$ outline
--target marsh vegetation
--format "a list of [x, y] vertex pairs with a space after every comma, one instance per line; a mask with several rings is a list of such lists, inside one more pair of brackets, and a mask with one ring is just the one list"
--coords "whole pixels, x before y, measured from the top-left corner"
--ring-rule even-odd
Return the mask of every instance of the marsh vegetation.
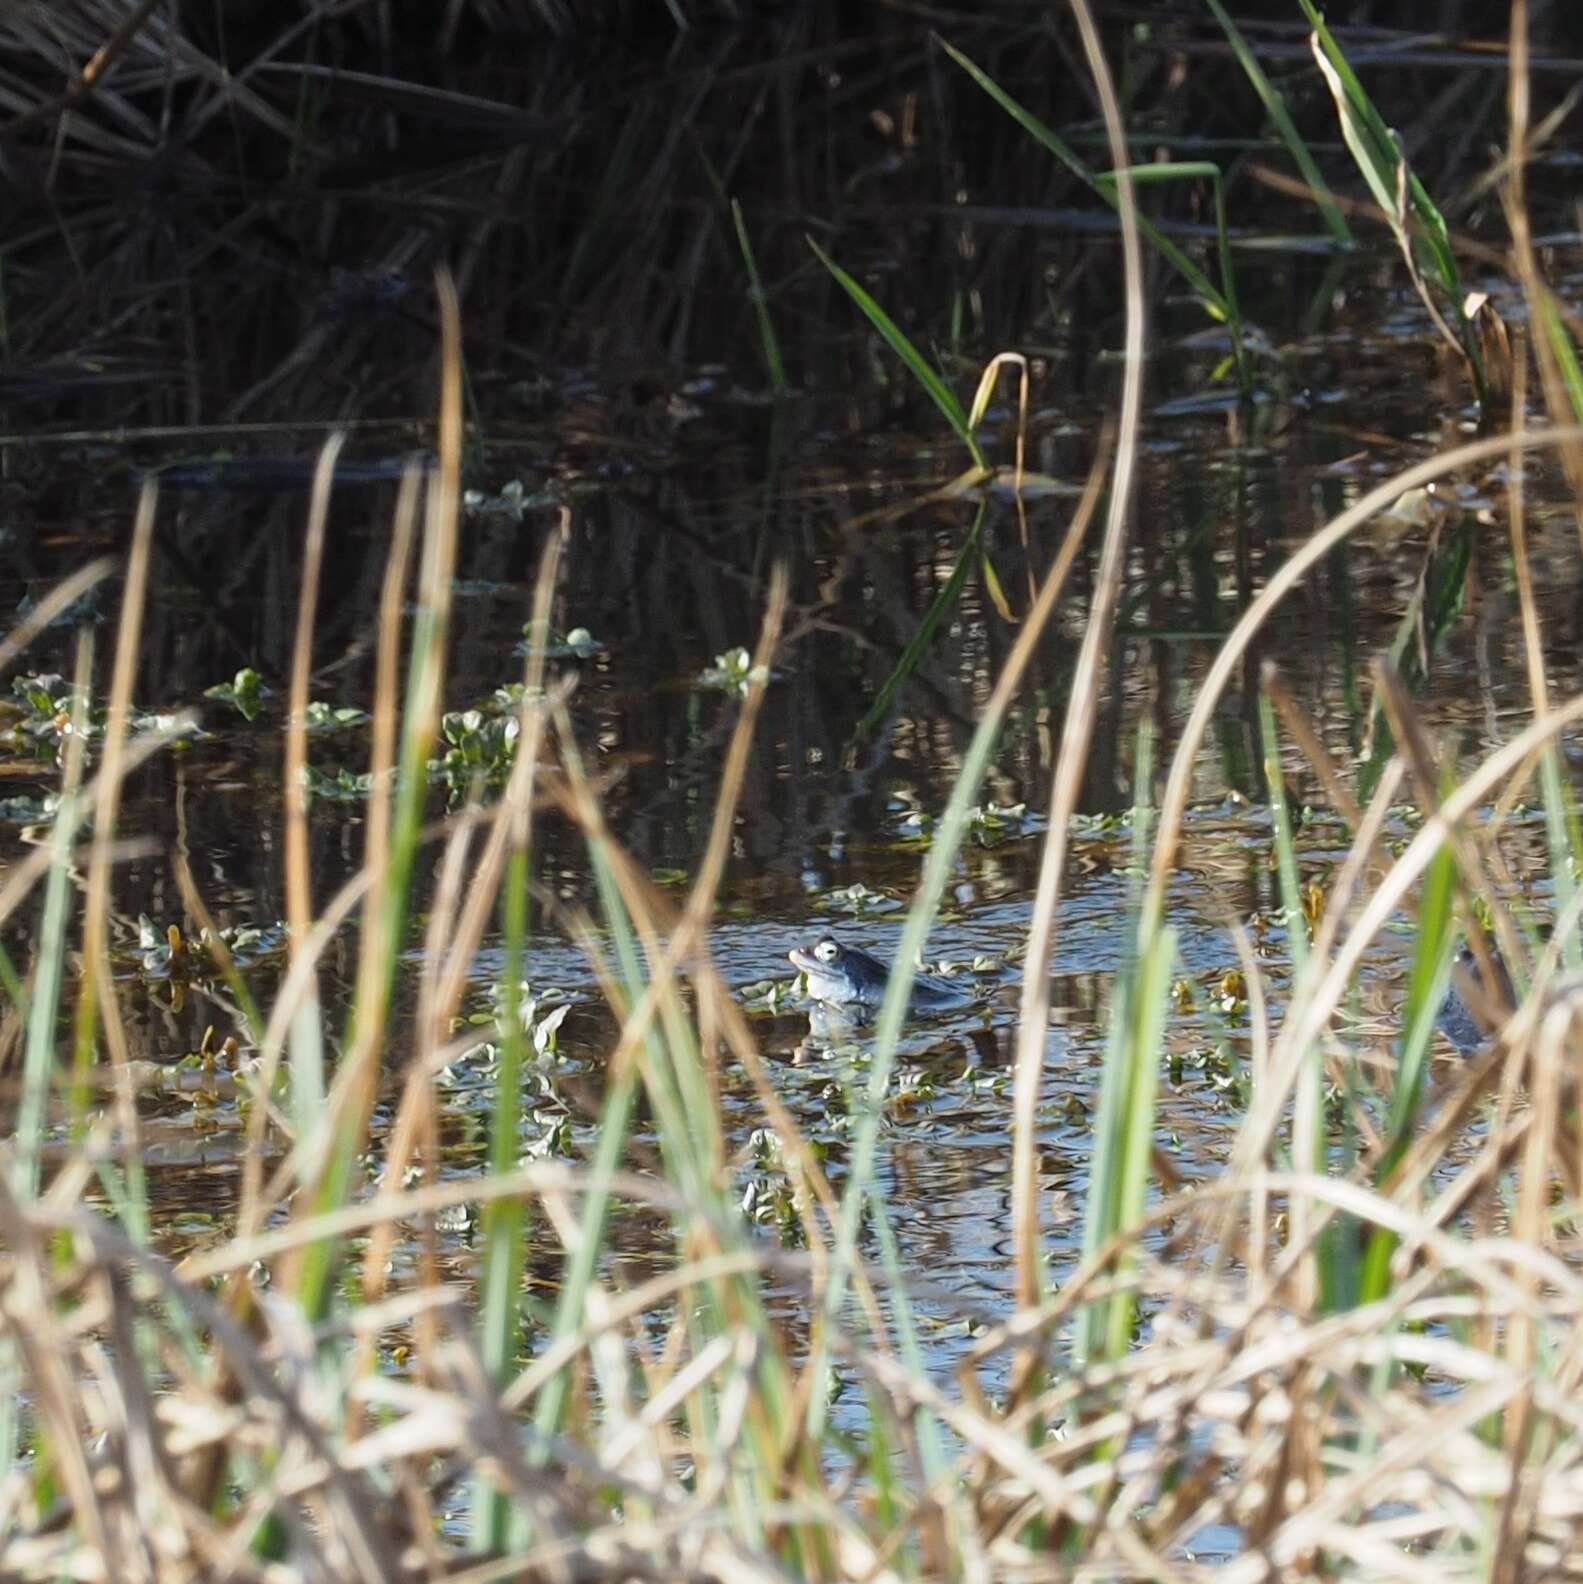
[[[0, 16], [0, 142], [21, 216], [0, 241], [4, 661], [0, 1231], [0, 1573], [35, 1579], [1502, 1579], [1565, 1576], [1583, 1561], [1579, 1094], [1578, 552], [1583, 480], [1571, 18], [1534, 7], [1448, 7], [1442, 36], [1327, 26], [1310, 5], [930, 14], [675, 8], [600, 46], [619, 9], [467, 1], [423, 21], [356, 4], [278, 24], [271, 9], [71, 2]], [[897, 965], [870, 1022], [811, 1019], [786, 953], [830, 933]], [[1461, 984], [1487, 1043], [1455, 1054], [1434, 1029], [1462, 938], [1501, 949], [1519, 1007]], [[908, 1012], [919, 966], [963, 992]]]

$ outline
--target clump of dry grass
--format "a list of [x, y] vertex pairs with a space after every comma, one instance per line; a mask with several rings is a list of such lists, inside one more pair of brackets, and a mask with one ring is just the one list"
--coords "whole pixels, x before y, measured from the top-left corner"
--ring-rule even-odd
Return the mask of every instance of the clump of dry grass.
[[[799, 1459], [781, 1471], [773, 1500], [737, 1511], [730, 1493], [750, 1472], [746, 1421], [761, 1412], [762, 1338], [745, 1316], [700, 1337], [695, 1317], [724, 1282], [819, 1278], [815, 1260], [743, 1247], [670, 1187], [624, 1174], [601, 1187], [687, 1228], [697, 1251], [635, 1291], [591, 1285], [583, 1325], [499, 1388], [482, 1362], [469, 1295], [439, 1281], [313, 1323], [261, 1276], [307, 1239], [414, 1221], [462, 1203], [522, 1197], [570, 1232], [592, 1174], [536, 1165], [496, 1179], [401, 1191], [169, 1266], [77, 1200], [89, 1168], [76, 1162], [33, 1204], [0, 1187], [0, 1226], [8, 1250], [5, 1327], [28, 1379], [40, 1434], [32, 1467], [8, 1480], [3, 1564], [9, 1577], [388, 1579], [438, 1577], [718, 1578], [1020, 1576], [1197, 1577], [1187, 1557], [1209, 1537], [1240, 1552], [1217, 1577], [1489, 1578], [1488, 1557], [1507, 1550], [1523, 1573], [1575, 1568], [1583, 1500], [1577, 1393], [1583, 1283], [1543, 1204], [1524, 1204], [1508, 1229], [1468, 1235], [1504, 1166], [1577, 1156], [1577, 1134], [1546, 1082], [1582, 1030], [1570, 999], [1554, 1003], [1529, 1051], [1538, 1106], [1508, 1117], [1442, 1192], [1458, 1216], [1333, 1178], [1261, 1167], [1164, 1203], [1045, 1302], [1018, 1310], [982, 1338], [953, 1393], [843, 1325], [831, 1349], [862, 1381], [907, 1465], [924, 1422], [942, 1424], [957, 1449], [929, 1483], [915, 1466], [895, 1479], [903, 1504], [887, 1522]], [[1313, 1304], [1311, 1271], [1328, 1217], [1392, 1229], [1400, 1243], [1397, 1280], [1382, 1299], [1328, 1315]], [[497, 1563], [466, 1564], [440, 1524], [475, 1477], [502, 1496], [534, 1536]], [[1063, 1338], [1080, 1307], [1127, 1293], [1148, 1317], [1138, 1346], [1073, 1368]], [[1007, 1350], [1035, 1348], [1048, 1367], [1044, 1383], [1005, 1412], [986, 1404], [977, 1378]], [[577, 1414], [542, 1441], [523, 1422], [559, 1369], [582, 1379]], [[345, 1369], [374, 1339], [421, 1338], [403, 1375]], [[246, 1326], [214, 1298], [213, 1282], [242, 1272], [259, 1291]], [[232, 1489], [217, 1506], [191, 1485], [209, 1450], [223, 1453]], [[1203, 1252], [1205, 1218], [1236, 1228], [1240, 1258], [1220, 1263]], [[281, 1524], [278, 1565], [256, 1554], [266, 1514]], [[1302, 1208], [1312, 1233], [1302, 1246], [1271, 1236]], [[669, 1342], [656, 1358], [648, 1319], [670, 1314]]]

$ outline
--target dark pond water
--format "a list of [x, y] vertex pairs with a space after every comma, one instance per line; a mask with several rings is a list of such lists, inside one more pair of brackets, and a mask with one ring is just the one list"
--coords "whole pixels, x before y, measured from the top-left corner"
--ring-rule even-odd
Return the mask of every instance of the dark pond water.
[[[126, 542], [141, 468], [224, 455], [303, 461], [337, 422], [360, 459], [384, 459], [432, 441], [436, 321], [427, 271], [447, 257], [462, 287], [471, 424], [448, 708], [492, 711], [496, 690], [518, 679], [532, 572], [564, 506], [571, 524], [553, 626], [590, 635], [571, 709], [617, 835], [677, 895], [700, 861], [737, 698], [699, 677], [758, 631], [770, 567], [790, 573], [789, 626], [751, 757], [711, 949], [747, 1003], [782, 1094], [838, 1176], [865, 1041], [820, 1041], [795, 1003], [766, 1001], [765, 981], [790, 979], [787, 949], [827, 929], [888, 953], [975, 723], [1017, 631], [995, 610], [978, 569], [877, 729], [858, 729], [959, 554], [974, 505], [915, 504], [968, 464], [937, 412], [806, 251], [807, 232], [855, 272], [969, 397], [983, 361], [1004, 349], [1032, 359], [1028, 465], [1071, 489], [1028, 501], [1026, 546], [1009, 499], [990, 504], [983, 545], [1016, 609], [1055, 551], [1120, 386], [1119, 247], [1109, 212], [1033, 147], [926, 39], [900, 22], [844, 27], [812, 10], [770, 32], [678, 40], [670, 56], [501, 66], [476, 44], [447, 85], [545, 117], [556, 133], [512, 151], [425, 146], [421, 127], [330, 102], [347, 154], [384, 160], [259, 218], [222, 186], [136, 212], [85, 162], [62, 197], [83, 262], [69, 315], [48, 306], [47, 271], [65, 267], [58, 236], [7, 246], [21, 301], [15, 355], [42, 382], [4, 387], [2, 610], [16, 611], [65, 571]], [[1077, 1248], [1109, 989], [1123, 949], [1140, 726], [1166, 757], [1223, 633], [1296, 546], [1379, 480], [1473, 434], [1479, 414], [1381, 229], [1359, 218], [1355, 251], [1331, 250], [1313, 209], [1260, 185], [1254, 167], [1282, 162], [1235, 67], [1187, 13], [1109, 24], [1143, 158], [1218, 158], [1226, 168], [1242, 309], [1257, 334], [1256, 399], [1240, 405], [1222, 374], [1227, 338], [1153, 259], [1142, 464], [1126, 578], [1063, 903], [1041, 1119], [1041, 1174], [1060, 1262]], [[1260, 638], [1195, 767], [1193, 812], [1171, 896], [1184, 989], [1169, 1024], [1160, 1127], [1186, 1173], [1213, 1174], [1240, 1114], [1241, 1013], [1214, 1014], [1215, 986], [1236, 961], [1229, 925], [1247, 925], [1278, 997], [1286, 960], [1257, 733], [1256, 666], [1274, 659], [1342, 764], [1360, 764], [1369, 746], [1370, 661], [1392, 643], [1434, 537], [1479, 523], [1464, 611], [1433, 656], [1419, 708], [1452, 762], [1467, 765], [1529, 708], [1500, 467], [1453, 478], [1427, 517], [1377, 520], [1333, 555]], [[169, 859], [180, 848], [221, 925], [257, 928], [257, 989], [271, 988], [282, 919], [281, 726], [305, 503], [294, 489], [227, 488], [190, 471], [163, 490], [138, 706], [201, 711], [202, 733], [137, 776], [123, 825], [153, 846], [118, 872], [116, 927], [135, 1054], [165, 1066], [235, 1023], [223, 994], [195, 985], [177, 1007], [168, 982], [142, 967], [138, 917], [189, 930]], [[905, 1261], [932, 1278], [930, 1356], [943, 1370], [1008, 1296], [1009, 1053], [1054, 753], [1091, 585], [1085, 560], [1000, 741], [982, 801], [999, 808], [962, 855], [929, 958], [1006, 965], [973, 1007], [910, 1030], [885, 1141], [884, 1183]], [[542, 825], [529, 981], [573, 1001], [522, 1136], [525, 1149], [578, 1153], [588, 1142], [612, 1026], [562, 911], [595, 898], [582, 843], [552, 816]], [[345, 484], [335, 498], [313, 697], [353, 715], [312, 738], [313, 767], [327, 779], [366, 768], [374, 622], [395, 486]], [[1466, 228], [1485, 235], [1500, 219], [1475, 189], [1505, 87], [1499, 68], [1450, 46], [1416, 56], [1405, 42], [1368, 79]], [[154, 1193], [173, 1250], [223, 1230], [236, 1188], [241, 1122], [231, 1104], [171, 1090], [147, 1096]], [[1095, 160], [1103, 160], [1064, 30], [1015, 18], [967, 23], [958, 41]], [[1528, 459], [1529, 527], [1554, 690], [1580, 688], [1576, 527], [1552, 462]], [[4, 748], [6, 865], [25, 855], [39, 801], [57, 786], [53, 739], [20, 704]], [[364, 806], [356, 794], [314, 801], [311, 864], [321, 905], [362, 861]], [[1279, 29], [1260, 34], [1337, 185], [1359, 192], [1315, 79]], [[708, 170], [742, 203], [792, 387], [772, 400], [740, 254]], [[473, 1170], [484, 1146], [480, 1058], [469, 1056], [441, 1077], [448, 1170]], [[780, 1176], [752, 1139], [763, 1118], [744, 1077], [726, 1075], [744, 1187], [769, 1230], [781, 1224]], [[1325, 882], [1348, 840], [1293, 752], [1305, 880]], [[1389, 1042], [1408, 938], [1377, 948], [1348, 1039]], [[1151, 188], [1148, 210], [1207, 264], [1205, 192]], [[1583, 286], [1571, 216], [1538, 211], [1546, 268], [1565, 299]], [[1542, 906], [1543, 828], [1517, 816], [1507, 857]], [[1422, 106], [1448, 99], [1477, 108], [1484, 134], [1435, 144]], [[266, 687], [256, 720], [203, 694], [247, 666]], [[991, 460], [1011, 463], [1016, 409], [1008, 391], [984, 429]], [[110, 585], [89, 604], [103, 686], [118, 596]], [[1571, 155], [1557, 145], [1533, 171], [1539, 205], [1571, 180]], [[70, 629], [55, 629], [23, 663], [36, 672], [70, 669]], [[485, 1019], [502, 957], [496, 942], [480, 956], [470, 1010]], [[1514, 324], [1524, 312], [1509, 280], [1471, 271]], [[326, 959], [332, 995], [347, 990], [351, 944]], [[101, 375], [72, 386], [58, 370], [92, 359]]]

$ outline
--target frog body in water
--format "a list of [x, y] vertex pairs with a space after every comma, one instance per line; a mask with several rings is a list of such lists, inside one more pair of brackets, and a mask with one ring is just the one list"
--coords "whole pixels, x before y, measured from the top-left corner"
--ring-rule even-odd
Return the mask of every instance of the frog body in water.
[[[1474, 1009], [1461, 995], [1454, 975], [1437, 1015], [1438, 1025], [1461, 1055], [1468, 1055], [1480, 1047], [1492, 1031], [1484, 1027]], [[1496, 1006], [1512, 1007], [1516, 1000], [1514, 987], [1506, 966], [1492, 944], [1487, 948], [1496, 981], [1493, 990], [1486, 986], [1476, 953], [1469, 942], [1464, 941], [1457, 952], [1456, 967], [1468, 975], [1474, 985]]]
[[[860, 948], [844, 946], [827, 934], [810, 947], [795, 947], [788, 955], [793, 964], [804, 974], [809, 997], [826, 1007], [859, 1019], [878, 1009], [883, 1002], [891, 970], [888, 964]], [[925, 1013], [963, 1007], [972, 997], [968, 990], [937, 976], [919, 972], [914, 979], [909, 1000], [909, 1011]]]

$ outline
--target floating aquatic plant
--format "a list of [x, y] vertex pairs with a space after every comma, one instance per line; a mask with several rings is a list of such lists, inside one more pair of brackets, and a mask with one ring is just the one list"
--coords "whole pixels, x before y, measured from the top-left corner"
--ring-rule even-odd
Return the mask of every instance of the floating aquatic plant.
[[231, 682], [216, 684], [204, 690], [203, 697], [212, 700], [231, 703], [247, 721], [252, 722], [260, 716], [267, 690], [259, 673], [251, 667], [243, 667], [237, 671]]
[[697, 679], [697, 686], [717, 689], [743, 696], [751, 685], [769, 679], [768, 667], [754, 666], [748, 650], [739, 646], [717, 655], [713, 665], [701, 672]]

